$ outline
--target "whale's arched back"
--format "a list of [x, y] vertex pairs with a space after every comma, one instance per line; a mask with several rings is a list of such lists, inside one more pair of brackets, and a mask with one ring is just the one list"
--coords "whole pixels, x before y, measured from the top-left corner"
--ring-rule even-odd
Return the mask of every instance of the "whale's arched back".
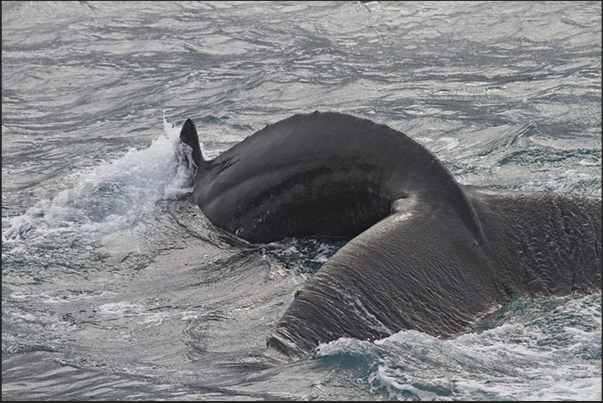
[[290, 117], [262, 129], [210, 161], [203, 160], [195, 127], [190, 118], [183, 127], [180, 139], [192, 148], [190, 158], [198, 168], [195, 180], [194, 201], [215, 225], [253, 243], [264, 243], [288, 237], [326, 235], [352, 238], [309, 281], [278, 323], [268, 341], [268, 353], [280, 359], [291, 359], [306, 355], [320, 344], [342, 337], [365, 339], [381, 338], [403, 329], [412, 329], [443, 337], [453, 337], [470, 328], [477, 320], [517, 295], [538, 297], [588, 294], [601, 290], [601, 198], [565, 194], [504, 192], [459, 185], [438, 159], [424, 147], [404, 134], [386, 126], [345, 114], [316, 112]]
[[203, 158], [197, 150], [198, 139], [192, 123], [189, 119], [182, 128], [181, 138], [193, 148], [193, 157], [199, 166], [193, 198], [205, 214], [215, 225], [253, 243], [265, 243], [284, 238], [322, 235], [352, 238], [390, 214], [398, 200], [417, 195], [452, 206], [455, 213], [463, 217], [462, 223], [472, 232], [475, 242], [480, 242], [483, 236], [479, 221], [463, 190], [444, 166], [429, 150], [408, 136], [385, 125], [341, 113], [316, 111], [310, 114], [299, 114], [270, 125], [248, 137], [211, 161], [196, 161]]

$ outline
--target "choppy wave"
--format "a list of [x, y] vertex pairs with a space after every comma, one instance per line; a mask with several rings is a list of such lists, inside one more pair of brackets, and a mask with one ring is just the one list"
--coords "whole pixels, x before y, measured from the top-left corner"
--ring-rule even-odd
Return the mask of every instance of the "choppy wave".
[[3, 2], [2, 180], [3, 216], [2, 257], [3, 399], [131, 399], [514, 400], [601, 400], [601, 294], [574, 300], [515, 300], [479, 323], [472, 331], [454, 340], [441, 340], [416, 332], [401, 332], [377, 342], [341, 339], [320, 347], [315, 356], [277, 367], [263, 356], [265, 339], [305, 281], [344, 243], [333, 239], [286, 240], [267, 245], [250, 245], [215, 228], [186, 197], [190, 173], [176, 162], [178, 125], [160, 121], [162, 113], [178, 121], [194, 118], [204, 145], [204, 155], [210, 159], [260, 128], [296, 113], [333, 110], [368, 118], [409, 134], [435, 153], [461, 183], [513, 190], [568, 191], [591, 195], [601, 195], [601, 2], [310, 2], [294, 3], [222, 2]]
[[3, 232], [3, 242], [17, 239], [24, 240], [51, 234], [59, 234], [67, 232], [109, 232], [129, 226], [134, 226], [137, 221], [144, 221], [145, 213], [152, 211], [157, 200], [176, 198], [191, 190], [185, 187], [188, 174], [175, 158], [179, 131], [164, 120], [165, 135], [160, 135], [147, 149], [141, 150], [131, 149], [122, 157], [110, 163], [103, 164], [86, 173], [82, 174], [75, 187], [59, 192], [52, 200], [46, 199], [39, 201], [24, 214], [10, 219], [10, 228]]
[[443, 340], [415, 331], [403, 331], [374, 343], [349, 339], [341, 339], [319, 347], [318, 356], [338, 355], [372, 357], [368, 380], [374, 392], [386, 391], [388, 398], [398, 400], [479, 400], [483, 399], [538, 400], [562, 399], [577, 400], [596, 400], [601, 394], [601, 386], [598, 378], [601, 374], [601, 294], [573, 300], [539, 301], [520, 298], [486, 320], [489, 329], [478, 332], [473, 331], [452, 340]]

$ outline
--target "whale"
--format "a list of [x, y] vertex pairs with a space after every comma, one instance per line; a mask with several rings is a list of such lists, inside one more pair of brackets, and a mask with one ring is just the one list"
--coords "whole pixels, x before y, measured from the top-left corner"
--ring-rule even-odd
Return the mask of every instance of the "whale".
[[189, 167], [193, 201], [215, 226], [255, 245], [293, 237], [334, 237], [349, 240], [303, 286], [267, 338], [267, 356], [282, 363], [311, 355], [319, 345], [344, 337], [366, 340], [382, 339], [402, 330], [417, 330], [436, 337], [453, 338], [471, 329], [479, 320], [517, 297], [577, 297], [601, 291], [602, 254], [601, 198], [570, 193], [506, 191], [459, 184], [441, 161], [429, 150], [409, 136], [386, 125], [343, 113], [317, 112], [296, 115], [266, 126], [210, 161], [203, 157], [196, 126], [189, 118], [181, 128], [179, 159]]

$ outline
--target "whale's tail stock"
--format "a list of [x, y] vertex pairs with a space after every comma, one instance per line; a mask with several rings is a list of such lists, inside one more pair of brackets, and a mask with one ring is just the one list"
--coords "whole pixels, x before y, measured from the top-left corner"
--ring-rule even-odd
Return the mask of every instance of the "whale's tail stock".
[[475, 243], [471, 228], [466, 226], [467, 216], [459, 215], [453, 204], [443, 204], [424, 197], [419, 202], [397, 210], [351, 240], [339, 250], [305, 283], [268, 338], [266, 355], [277, 362], [287, 362], [309, 355], [321, 344], [345, 337], [367, 340], [381, 339], [402, 330], [415, 330], [446, 339], [456, 337], [472, 328], [481, 319], [512, 300], [514, 296], [540, 298], [573, 296], [578, 297], [601, 291], [601, 198], [568, 193], [538, 192], [515, 192], [463, 186], [464, 190], [473, 206], [484, 232], [484, 242]]

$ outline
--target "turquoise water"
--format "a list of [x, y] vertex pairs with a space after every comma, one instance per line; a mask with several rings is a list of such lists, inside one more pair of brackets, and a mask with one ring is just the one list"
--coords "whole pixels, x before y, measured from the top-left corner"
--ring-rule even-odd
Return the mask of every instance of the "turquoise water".
[[343, 243], [324, 240], [289, 240], [267, 245], [248, 245], [214, 228], [184, 196], [184, 172], [174, 157], [179, 126], [189, 117], [196, 121], [206, 156], [213, 157], [266, 125], [296, 113], [333, 110], [365, 117], [407, 133], [435, 153], [461, 183], [516, 190], [567, 191], [601, 196], [601, 4], [597, 2], [511, 3], [380, 2], [186, 3], [61, 3], [3, 2], [2, 215], [2, 399], [188, 399], [601, 400], [601, 294], [578, 299], [542, 300], [516, 299], [455, 340], [442, 340], [408, 330], [376, 342], [342, 339], [320, 347], [312, 357], [275, 368], [263, 356], [266, 338], [301, 286]]

